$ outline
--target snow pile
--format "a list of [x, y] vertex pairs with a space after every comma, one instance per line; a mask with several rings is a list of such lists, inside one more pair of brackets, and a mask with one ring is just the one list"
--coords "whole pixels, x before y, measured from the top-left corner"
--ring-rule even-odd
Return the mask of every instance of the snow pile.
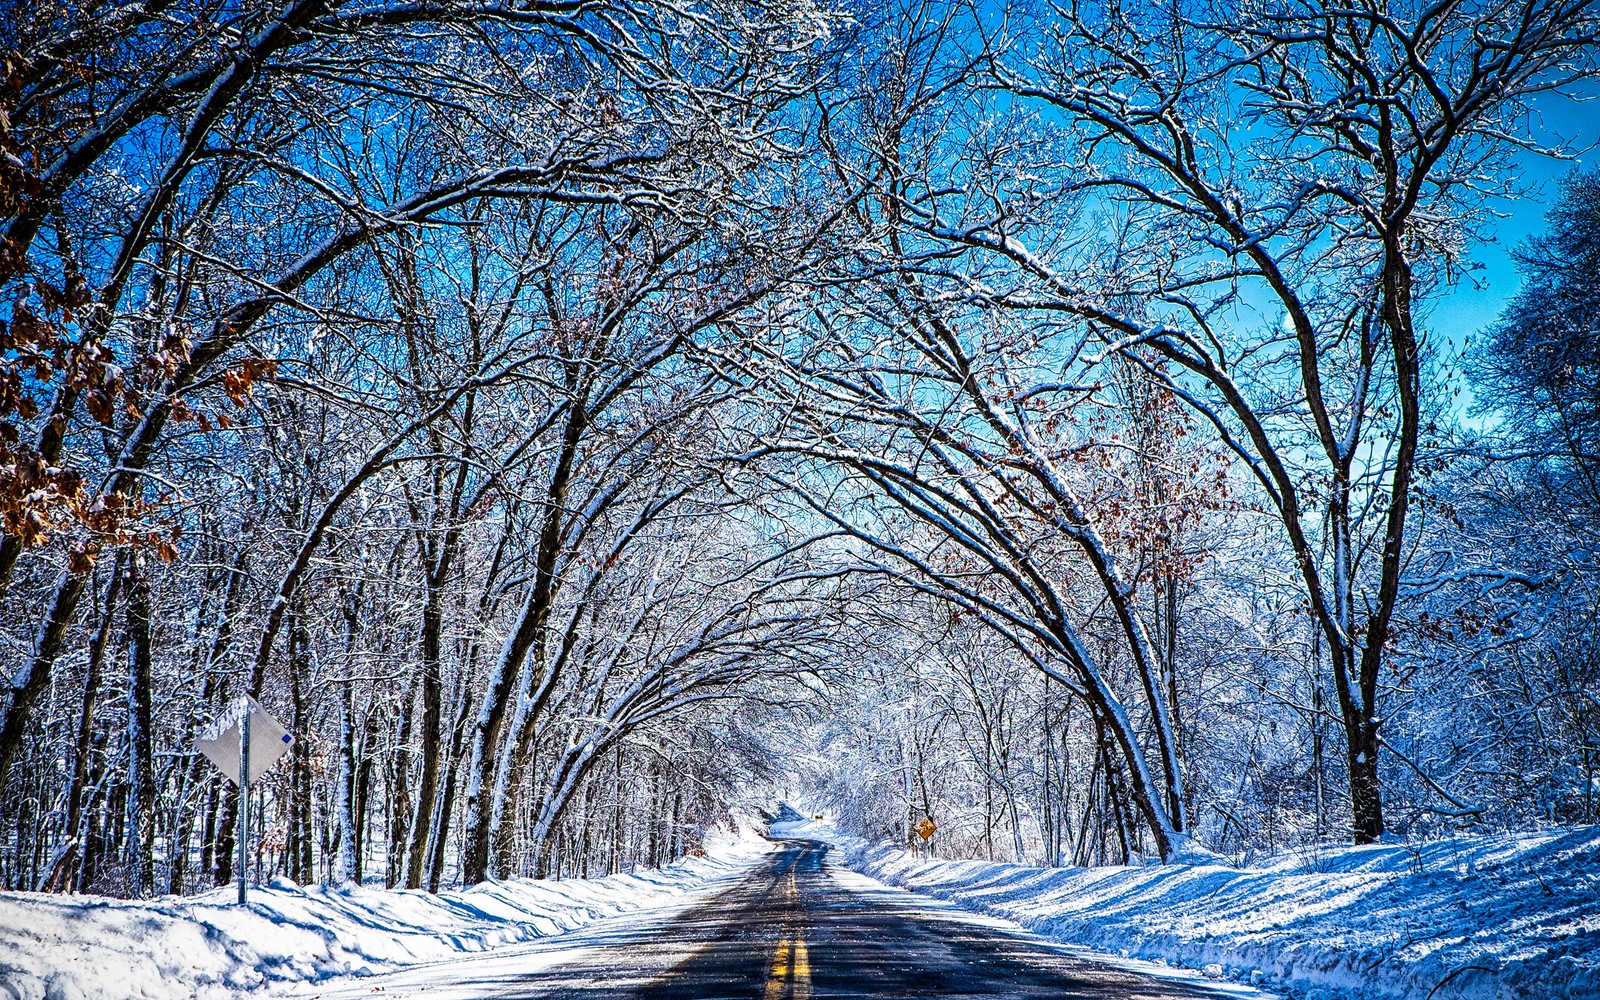
[[1007, 919], [1055, 940], [1204, 971], [1210, 977], [1257, 983], [1300, 997], [1376, 1000], [1573, 1000], [1600, 997], [1600, 828], [1352, 848], [1330, 848], [1287, 854], [1243, 870], [1217, 865], [1044, 869], [976, 861], [929, 860], [839, 835], [827, 823], [775, 824], [773, 835], [812, 837], [835, 842], [844, 863], [873, 878]]
[[667, 868], [591, 880], [539, 881], [518, 879], [441, 893], [355, 888], [299, 887], [284, 880], [251, 892], [248, 908], [237, 907], [231, 886], [198, 896], [139, 902], [39, 894], [0, 893], [0, 998], [7, 1000], [219, 999], [274, 983], [315, 981], [346, 974], [369, 974], [476, 952], [565, 931], [602, 917], [712, 887], [722, 879], [742, 872], [771, 845], [746, 837], [714, 841], [706, 856], [685, 859]]

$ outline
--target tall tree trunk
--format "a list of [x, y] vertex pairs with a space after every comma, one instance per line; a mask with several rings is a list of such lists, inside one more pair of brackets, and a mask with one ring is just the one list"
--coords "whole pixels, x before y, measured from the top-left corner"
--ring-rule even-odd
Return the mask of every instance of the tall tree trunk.
[[1378, 771], [1378, 724], [1370, 718], [1346, 720], [1347, 751], [1354, 832], [1354, 839], [1357, 844], [1368, 844], [1377, 842], [1385, 832], [1381, 787]]
[[219, 886], [231, 883], [234, 879], [233, 869], [236, 841], [239, 801], [237, 786], [230, 783], [223, 787], [221, 793], [220, 816], [217, 822], [213, 857], [215, 868], [214, 883]]
[[142, 897], [153, 892], [154, 804], [157, 783], [153, 771], [151, 665], [152, 651], [150, 590], [142, 555], [136, 553], [127, 561], [125, 585], [128, 591], [126, 617], [128, 652], [128, 706], [127, 710], [128, 754], [127, 836], [134, 897]]
[[435, 809], [442, 738], [441, 632], [443, 627], [442, 580], [438, 577], [448, 571], [448, 556], [442, 556], [438, 565], [425, 565], [426, 595], [422, 621], [420, 695], [422, 707], [421, 731], [419, 737], [421, 748], [421, 771], [417, 787], [405, 884], [407, 888], [421, 888], [423, 881], [425, 863]]
[[291, 791], [287, 869], [295, 882], [306, 886], [314, 881], [313, 849], [313, 794], [308, 725], [310, 716], [307, 690], [311, 670], [309, 640], [304, 620], [304, 608], [297, 603], [290, 632], [289, 672], [291, 701], [291, 726], [295, 739], [290, 748], [291, 764], [290, 783]]
[[355, 744], [355, 730], [352, 701], [352, 685], [348, 681], [341, 686], [339, 725], [339, 768], [336, 791], [335, 816], [338, 829], [333, 880], [338, 885], [354, 884], [357, 876], [354, 812], [356, 769]]
[[218, 783], [214, 781], [208, 783], [202, 812], [201, 841], [201, 848], [199, 870], [203, 872], [213, 871], [213, 859], [217, 829], [218, 813], [221, 807]]
[[357, 884], [361, 884], [364, 877], [368, 828], [371, 812], [371, 798], [374, 764], [373, 749], [379, 737], [381, 725], [378, 712], [369, 703], [364, 720], [360, 744], [357, 750], [357, 763], [352, 834], [356, 865], [355, 876]]
[[66, 634], [88, 580], [87, 573], [62, 572], [35, 642], [34, 651], [24, 672], [13, 681], [10, 696], [0, 715], [0, 801], [3, 801], [12, 762], [25, 737], [28, 723], [33, 707], [49, 687], [51, 673], [64, 643]]
[[622, 748], [620, 742], [615, 751], [615, 762], [612, 786], [612, 828], [611, 859], [608, 874], [619, 874], [623, 870], [625, 833], [623, 798], [623, 773]]
[[471, 737], [464, 837], [463, 884], [471, 886], [489, 877], [492, 814], [495, 806], [496, 773], [503, 728], [517, 677], [529, 652], [546, 626], [556, 587], [556, 572], [566, 525], [565, 511], [568, 492], [580, 444], [588, 426], [581, 400], [573, 399], [566, 424], [562, 447], [552, 474], [536, 550], [534, 579], [528, 586], [516, 625], [507, 637], [491, 674]]
[[404, 875], [407, 840], [407, 827], [411, 818], [410, 769], [412, 754], [410, 747], [414, 714], [415, 687], [409, 683], [400, 702], [400, 713], [394, 746], [391, 750], [387, 777], [389, 794], [389, 822], [385, 882], [387, 887], [394, 888], [400, 884]]
[[508, 703], [517, 674], [538, 626], [539, 602], [538, 587], [529, 585], [516, 626], [508, 636], [492, 671], [470, 737], [465, 816], [462, 881], [467, 887], [489, 878], [489, 859], [496, 765]]
[[430, 892], [437, 893], [440, 887], [446, 862], [450, 826], [453, 813], [459, 771], [461, 767], [461, 754], [469, 722], [471, 701], [468, 695], [468, 679], [475, 661], [477, 648], [475, 642], [469, 651], [457, 685], [456, 714], [451, 729], [450, 744], [445, 769], [444, 786], [437, 814], [438, 818], [430, 848], [428, 886]]
[[89, 647], [74, 747], [72, 770], [65, 798], [67, 810], [65, 833], [73, 839], [47, 886], [55, 891], [64, 891], [74, 886], [76, 872], [81, 863], [86, 831], [85, 817], [89, 789], [87, 784], [93, 740], [93, 715], [104, 668], [104, 653], [113, 625], [117, 602], [122, 584], [122, 555], [120, 552], [107, 583], [98, 626]]

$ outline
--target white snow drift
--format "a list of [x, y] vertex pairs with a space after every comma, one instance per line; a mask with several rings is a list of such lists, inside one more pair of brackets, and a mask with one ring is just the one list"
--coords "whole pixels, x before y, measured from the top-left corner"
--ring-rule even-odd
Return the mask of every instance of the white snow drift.
[[773, 830], [834, 842], [840, 861], [873, 878], [1008, 920], [1055, 940], [1203, 971], [1209, 976], [1263, 985], [1298, 997], [1394, 1000], [1600, 1000], [1600, 828], [1591, 827], [1517, 836], [1486, 837], [1289, 853], [1244, 870], [1212, 865], [1045, 869], [987, 862], [928, 860], [840, 835], [825, 823], [800, 823]]
[[722, 879], [743, 872], [769, 845], [751, 838], [718, 840], [704, 857], [688, 858], [664, 869], [591, 880], [541, 881], [518, 879], [432, 895], [422, 891], [305, 887], [282, 881], [253, 892], [248, 908], [237, 907], [231, 887], [192, 897], [140, 902], [40, 894], [0, 893], [0, 998], [7, 1000], [222, 1000], [262, 986], [392, 970], [541, 937], [672, 897], [714, 889]]

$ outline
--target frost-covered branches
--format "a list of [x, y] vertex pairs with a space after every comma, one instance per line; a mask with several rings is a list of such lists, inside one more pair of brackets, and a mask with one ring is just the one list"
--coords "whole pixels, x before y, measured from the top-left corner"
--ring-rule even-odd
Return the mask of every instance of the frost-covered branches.
[[264, 787], [261, 871], [422, 887], [522, 873], [594, 872], [673, 857], [753, 783], [776, 781], [785, 750], [867, 830], [906, 838], [936, 823], [935, 846], [1059, 862], [1183, 856], [1196, 838], [1232, 853], [1336, 834], [1594, 815], [1594, 462], [1585, 179], [1524, 258], [1530, 285], [1469, 364], [1486, 411], [1462, 418], [1430, 310], [1468, 269], [1493, 197], [1518, 193], [1514, 158], [1542, 152], [1529, 112], [1595, 67], [1597, 15], [1586, 0], [1380, 5], [1182, 2], [1164, 7], [910, 3], [884, 12], [706, 0], [235, 4], [186, 1], [29, 7], [6, 27], [0, 134], [0, 805], [9, 819], [0, 875], [9, 886], [174, 892], [232, 878], [238, 804], [192, 751], [191, 735], [232, 697], [256, 696], [302, 738]]

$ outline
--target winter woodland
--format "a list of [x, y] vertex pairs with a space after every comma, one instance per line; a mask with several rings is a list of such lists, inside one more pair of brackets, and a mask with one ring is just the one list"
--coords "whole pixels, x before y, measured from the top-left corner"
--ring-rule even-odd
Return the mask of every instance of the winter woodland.
[[833, 804], [841, 828], [946, 854], [1050, 865], [1148, 862], [1600, 820], [1600, 175], [1575, 168], [1547, 192], [1547, 223], [1515, 252], [1521, 287], [1475, 329], [1435, 321], [1438, 305], [1469, 285], [1509, 201], [1534, 197], [1521, 165], [1577, 155], [1600, 136], [1556, 134], [1542, 110], [1592, 93], [1600, 61], [1600, 5], [1590, 0], [1175, 0], [1174, 4], [675, 0], [85, 0], [42, 0], [0, 15], [0, 887], [127, 896], [194, 893], [236, 878], [238, 796], [194, 742], [234, 698], [254, 696], [297, 737], [252, 808], [252, 877], [431, 888], [523, 875], [598, 875], [680, 858], [730, 809], [792, 794]]

